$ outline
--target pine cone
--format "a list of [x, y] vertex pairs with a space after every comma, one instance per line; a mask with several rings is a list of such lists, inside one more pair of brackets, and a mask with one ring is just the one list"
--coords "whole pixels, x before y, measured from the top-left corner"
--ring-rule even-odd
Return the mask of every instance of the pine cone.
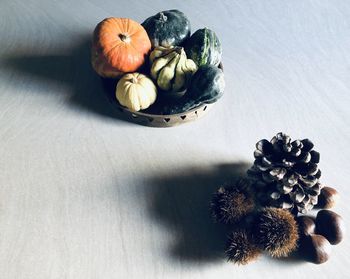
[[314, 144], [308, 139], [291, 141], [290, 137], [283, 133], [279, 133], [269, 141], [265, 139], [258, 142], [254, 154], [255, 159], [254, 164], [248, 171], [248, 176], [253, 182], [257, 195], [258, 200], [264, 205], [279, 207], [291, 210], [291, 211], [305, 213], [316, 205], [322, 186], [319, 182], [321, 173], [317, 165], [320, 159], [320, 154], [313, 150]]

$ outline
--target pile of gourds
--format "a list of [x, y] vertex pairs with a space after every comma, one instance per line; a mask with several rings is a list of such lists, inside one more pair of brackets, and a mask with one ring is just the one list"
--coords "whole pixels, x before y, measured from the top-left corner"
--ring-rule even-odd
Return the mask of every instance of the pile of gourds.
[[190, 21], [183, 13], [177, 10], [169, 10], [158, 13], [146, 19], [142, 24], [127, 18], [106, 18], [96, 26], [93, 35], [91, 58], [93, 68], [101, 77], [118, 79], [116, 87], [116, 98], [120, 104], [133, 111], [145, 110], [154, 104], [159, 96], [180, 96], [172, 106], [164, 106], [163, 114], [171, 114], [183, 112], [204, 103], [213, 103], [222, 96], [225, 85], [223, 71], [218, 67], [221, 61], [222, 51], [221, 43], [215, 33], [208, 28], [200, 29], [191, 35]]

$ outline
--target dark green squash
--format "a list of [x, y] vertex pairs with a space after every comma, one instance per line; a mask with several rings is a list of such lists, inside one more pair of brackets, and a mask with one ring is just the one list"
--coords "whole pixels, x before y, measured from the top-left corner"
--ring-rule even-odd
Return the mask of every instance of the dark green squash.
[[172, 114], [183, 113], [198, 106], [202, 104], [208, 104], [216, 102], [223, 94], [225, 86], [224, 75], [223, 71], [219, 68], [212, 65], [205, 65], [198, 68], [197, 72], [193, 76], [191, 82], [184, 96], [177, 100], [175, 102], [165, 106], [161, 114]]
[[217, 66], [220, 64], [222, 53], [222, 49], [221, 42], [213, 31], [207, 28], [203, 28], [205, 29], [200, 29], [195, 32], [187, 41], [185, 46], [185, 50], [188, 57], [194, 61], [198, 66], [207, 65], [212, 65]]
[[190, 110], [199, 105], [196, 101], [185, 96], [181, 97], [181, 98], [170, 104], [165, 105], [161, 113], [165, 115], [170, 115], [174, 114], [183, 113]]
[[173, 46], [178, 46], [182, 45], [185, 40], [190, 36], [191, 31], [190, 22], [188, 18], [180, 11], [176, 10], [169, 10], [160, 12], [155, 15], [148, 18], [141, 24], [145, 29], [151, 41], [152, 47], [162, 46], [166, 47]]
[[197, 103], [213, 103], [217, 101], [223, 94], [225, 86], [224, 74], [221, 69], [213, 65], [205, 65], [200, 67], [199, 67], [197, 71], [192, 78], [191, 82], [187, 90], [186, 95], [189, 98], [196, 100]]

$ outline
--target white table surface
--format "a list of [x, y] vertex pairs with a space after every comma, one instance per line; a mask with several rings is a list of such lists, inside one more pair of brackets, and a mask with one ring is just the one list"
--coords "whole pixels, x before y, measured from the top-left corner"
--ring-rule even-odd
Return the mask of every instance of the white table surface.
[[[321, 155], [322, 183], [338, 188], [342, 198], [335, 210], [348, 222], [350, 215], [349, 157], [350, 123], [350, 4], [348, 0], [310, 1], [188, 1], [126, 1], [115, 0], [67, 1], [1, 0], [0, 7], [0, 278], [5, 279], [155, 278], [346, 278], [349, 274], [349, 242], [347, 238], [333, 249], [331, 259], [322, 266], [291, 260], [275, 260], [263, 255], [257, 262], [242, 267], [227, 263], [220, 252], [225, 233], [210, 221], [207, 210], [209, 195], [220, 183], [241, 173], [252, 163], [255, 142], [262, 138], [270, 138], [281, 130], [296, 138], [310, 138]], [[159, 11], [176, 7], [186, 13], [192, 21], [193, 30], [206, 26], [214, 30], [222, 40], [226, 83], [225, 95], [203, 119], [193, 123], [166, 129], [143, 127], [118, 119], [103, 94], [102, 84], [90, 67], [87, 41], [95, 25], [106, 16], [129, 17], [140, 22]]]

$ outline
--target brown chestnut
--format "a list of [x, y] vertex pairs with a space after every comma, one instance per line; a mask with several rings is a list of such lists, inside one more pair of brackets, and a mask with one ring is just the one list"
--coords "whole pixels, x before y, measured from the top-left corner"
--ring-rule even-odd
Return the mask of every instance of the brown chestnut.
[[339, 194], [338, 194], [337, 190], [331, 187], [325, 187], [323, 188], [322, 188], [321, 192], [318, 198], [318, 200], [317, 207], [325, 209], [329, 209], [335, 206], [336, 203], [339, 198]]
[[316, 233], [315, 232], [315, 218], [310, 216], [300, 216], [295, 220], [297, 220], [298, 228], [300, 236], [304, 236], [312, 234]]
[[316, 234], [312, 234], [310, 235], [304, 236], [301, 240], [299, 250], [299, 254], [306, 260], [316, 264], [321, 264], [327, 261], [329, 258], [331, 250], [331, 245], [327, 239], [321, 235]]
[[334, 245], [340, 243], [344, 237], [345, 229], [344, 223], [342, 217], [336, 213], [332, 211], [328, 210], [320, 210], [317, 215], [316, 218], [316, 233], [322, 235], [327, 238], [327, 239], [330, 243]]

